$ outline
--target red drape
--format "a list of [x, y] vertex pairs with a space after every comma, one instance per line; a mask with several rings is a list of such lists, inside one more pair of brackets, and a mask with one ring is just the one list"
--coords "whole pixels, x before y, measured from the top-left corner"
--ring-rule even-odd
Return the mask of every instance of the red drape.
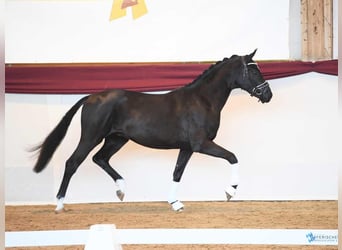
[[[94, 93], [105, 89], [116, 88], [140, 91], [152, 91], [169, 90], [177, 88], [189, 83], [210, 66], [211, 63], [121, 63], [117, 64], [27, 64], [23, 65], [17, 64], [8, 64], [5, 68], [5, 93], [33, 93], [56, 94], [73, 94]], [[311, 72], [315, 72], [336, 75], [338, 70], [337, 60], [331, 60], [329, 61], [310, 62], [292, 61], [268, 62], [259, 62], [260, 69], [266, 80], [296, 75]]]

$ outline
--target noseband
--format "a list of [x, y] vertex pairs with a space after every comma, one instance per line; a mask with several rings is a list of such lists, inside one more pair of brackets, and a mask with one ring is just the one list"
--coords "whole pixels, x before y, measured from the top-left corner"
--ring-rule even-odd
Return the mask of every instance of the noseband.
[[[265, 88], [269, 87], [269, 86], [268, 82], [264, 81], [264, 82], [256, 86], [252, 89], [251, 94], [253, 96], [261, 96]], [[256, 65], [258, 69], [259, 69], [259, 68], [258, 64], [254, 62], [251, 62], [246, 65]]]
[[268, 82], [264, 81], [264, 82], [258, 85], [252, 89], [251, 93], [252, 97], [254, 94], [254, 96], [258, 96], [262, 95], [263, 92], [265, 88], [269, 87], [269, 86]]

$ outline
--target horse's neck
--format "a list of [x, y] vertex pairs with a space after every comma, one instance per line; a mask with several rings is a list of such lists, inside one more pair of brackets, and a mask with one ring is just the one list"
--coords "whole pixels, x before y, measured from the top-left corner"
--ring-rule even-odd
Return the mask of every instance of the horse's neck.
[[[228, 86], [223, 86], [222, 81], [219, 85], [219, 83], [211, 83], [207, 88], [203, 88], [201, 92], [201, 96], [205, 98], [211, 105], [215, 110], [220, 111], [221, 111], [226, 103], [229, 96], [231, 92], [232, 91], [226, 87]], [[214, 86], [212, 85], [218, 85], [218, 87]]]
[[218, 73], [212, 80], [208, 81], [203, 81], [203, 83], [199, 85], [199, 91], [202, 98], [205, 98], [208, 103], [210, 103], [214, 110], [221, 111], [224, 106], [225, 105], [230, 94], [232, 89], [228, 88], [230, 84], [226, 80], [231, 81], [229, 75], [228, 77], [225, 73], [223, 77]]

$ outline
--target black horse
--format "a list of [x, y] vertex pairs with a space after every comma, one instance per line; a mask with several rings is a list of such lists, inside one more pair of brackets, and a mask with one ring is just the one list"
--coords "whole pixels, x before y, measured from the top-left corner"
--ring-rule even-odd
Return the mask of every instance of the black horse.
[[[233, 89], [240, 88], [257, 98], [263, 103], [271, 101], [272, 93], [268, 84], [264, 79], [257, 65], [252, 59], [256, 51], [243, 57], [234, 55], [230, 58], [226, 58], [212, 65], [191, 83], [185, 86], [164, 94], [150, 94], [114, 89], [86, 96], [79, 100], [65, 115], [56, 127], [47, 137], [43, 143], [34, 150], [40, 150], [39, 155], [34, 171], [38, 173], [45, 168], [64, 136], [75, 113], [83, 105], [81, 117], [81, 136], [78, 146], [66, 163], [63, 179], [57, 195], [58, 201], [56, 211], [63, 211], [64, 207], [63, 202], [70, 179], [93, 148], [104, 140], [103, 146], [93, 157], [93, 161], [112, 177], [118, 186], [117, 196], [122, 200], [124, 196], [124, 184], [123, 177], [110, 166], [109, 161], [112, 156], [130, 140], [147, 147], [162, 149], [180, 149], [173, 175], [173, 185], [168, 200], [174, 210], [183, 210], [183, 204], [176, 199], [177, 188], [187, 163], [193, 152], [197, 152], [225, 159], [232, 165], [238, 162], [234, 154], [213, 142], [218, 130], [220, 122], [220, 113]], [[233, 195], [238, 184], [236, 173], [226, 192], [228, 199]]]

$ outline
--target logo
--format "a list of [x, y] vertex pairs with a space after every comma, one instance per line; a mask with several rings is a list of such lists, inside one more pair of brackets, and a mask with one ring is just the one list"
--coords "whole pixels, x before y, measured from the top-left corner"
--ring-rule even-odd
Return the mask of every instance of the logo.
[[337, 243], [338, 241], [338, 235], [336, 234], [330, 234], [316, 233], [308, 232], [310, 233], [306, 234], [306, 237], [309, 243]]
[[146, 14], [147, 12], [147, 8], [145, 2], [145, 0], [113, 0], [113, 3], [110, 17], [110, 21], [116, 19], [126, 16], [126, 11], [128, 8], [132, 8], [132, 13], [133, 19], [136, 19]]
[[315, 239], [315, 237], [311, 231], [310, 233], [306, 235], [306, 239], [307, 238], [309, 243], [313, 242]]

